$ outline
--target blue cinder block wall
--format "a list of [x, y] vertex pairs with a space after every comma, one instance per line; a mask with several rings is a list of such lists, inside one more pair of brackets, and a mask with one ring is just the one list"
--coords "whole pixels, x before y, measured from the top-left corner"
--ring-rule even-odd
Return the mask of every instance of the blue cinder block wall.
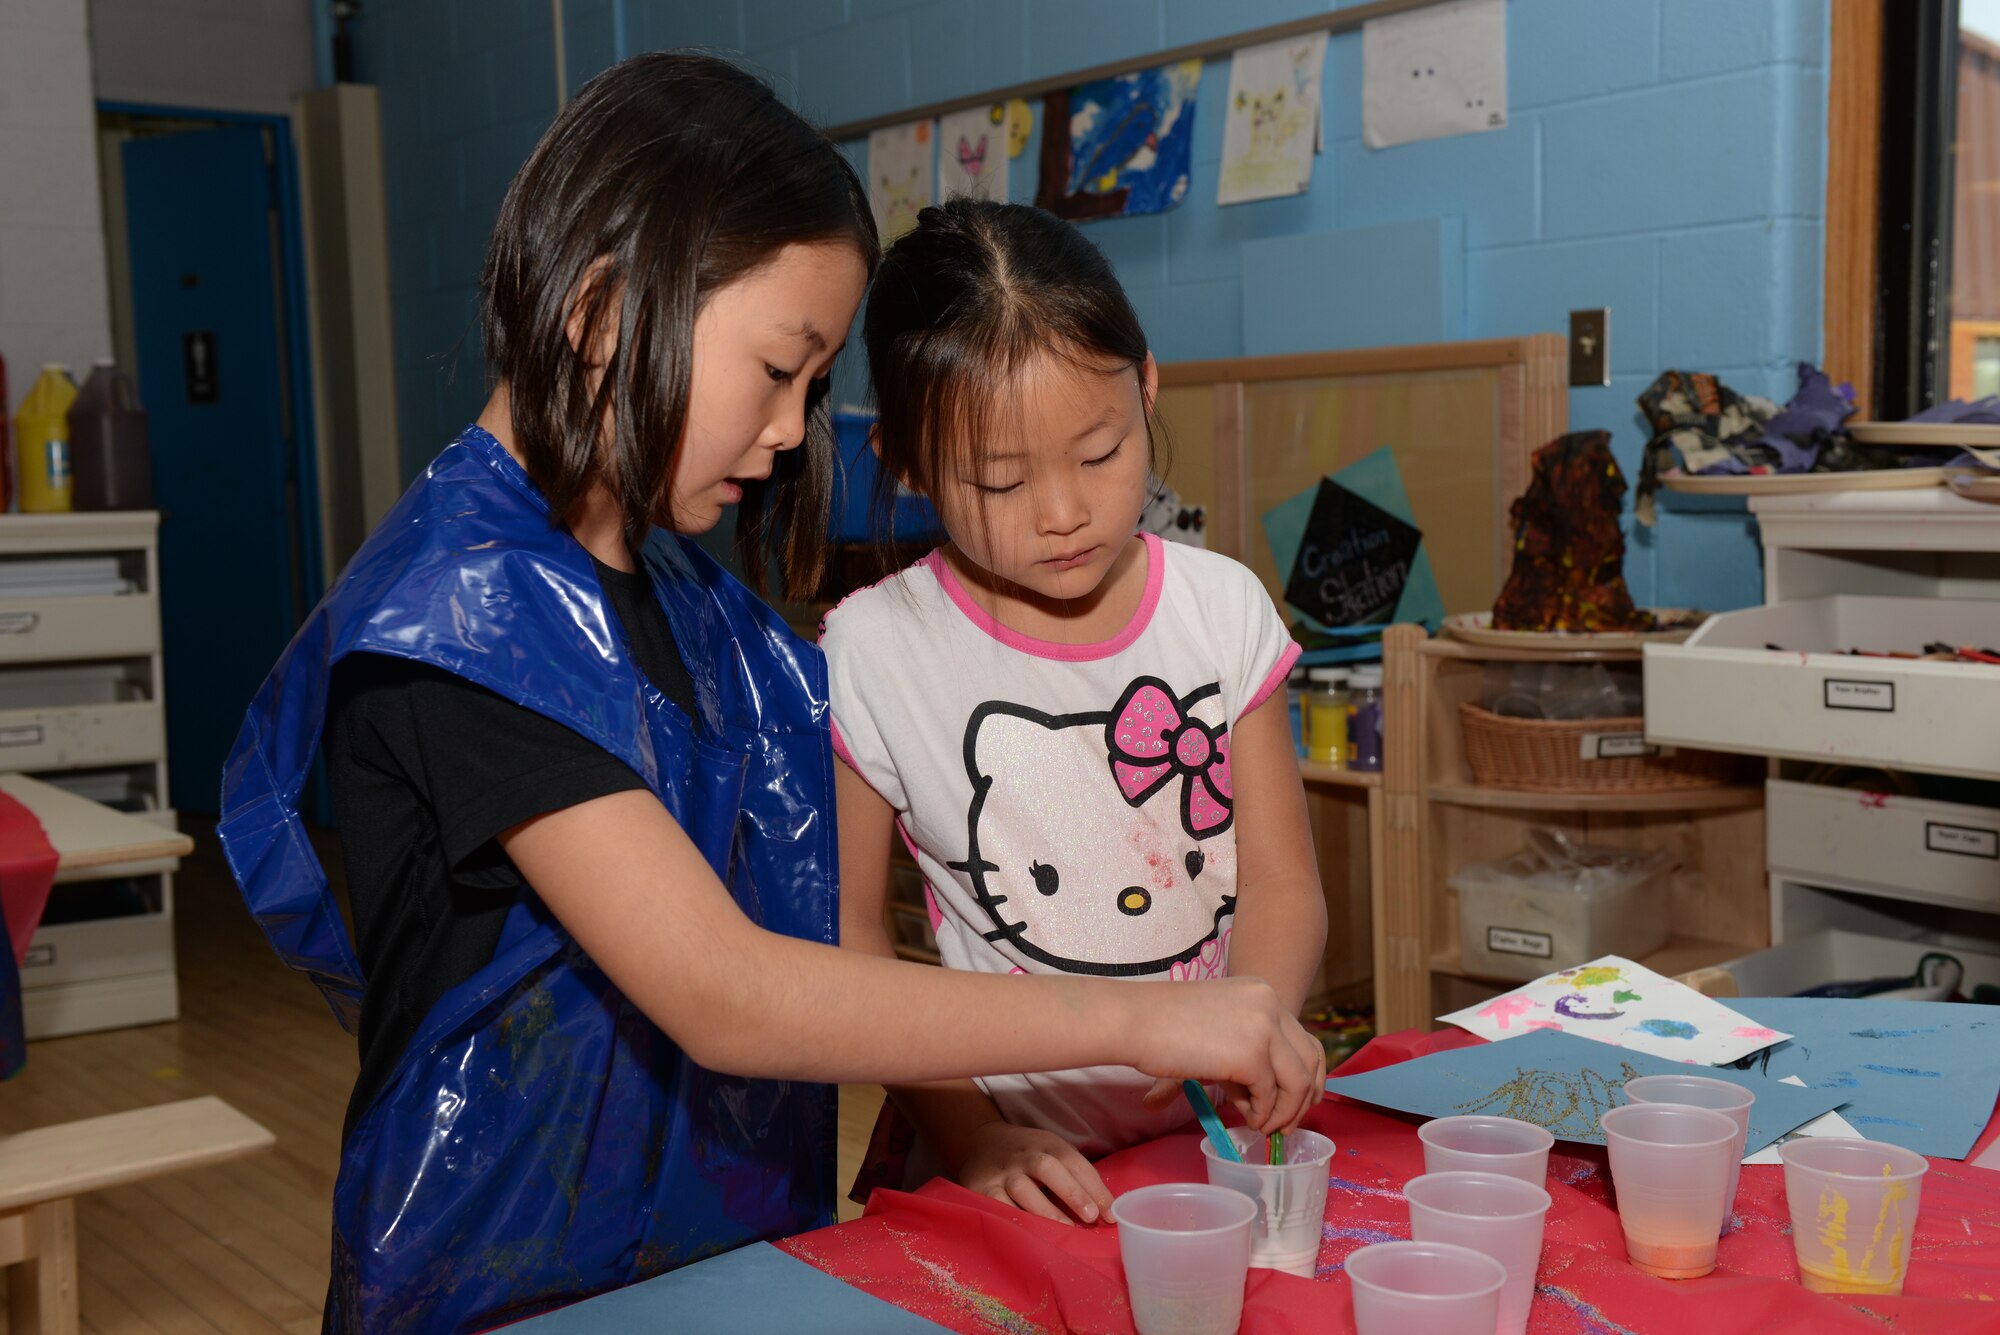
[[[1632, 399], [1665, 366], [1712, 370], [1743, 391], [1786, 397], [1795, 359], [1820, 356], [1828, 6], [1824, 0], [1509, 0], [1509, 125], [1504, 131], [1372, 151], [1361, 142], [1362, 37], [1357, 31], [1332, 39], [1325, 78], [1325, 147], [1307, 195], [1226, 208], [1214, 205], [1228, 59], [1206, 65], [1188, 201], [1170, 214], [1087, 224], [1130, 288], [1162, 361], [1314, 349], [1328, 341], [1387, 342], [1411, 326], [1396, 283], [1354, 287], [1330, 336], [1324, 309], [1263, 278], [1271, 253], [1337, 253], [1343, 232], [1450, 218], [1456, 296], [1439, 336], [1469, 338], [1564, 330], [1571, 307], [1611, 306], [1611, 386], [1571, 390], [1572, 428], [1608, 428], [1630, 479], [1644, 438]], [[354, 26], [361, 77], [382, 88], [404, 451], [412, 471], [476, 411], [484, 393], [472, 321], [483, 244], [506, 183], [556, 109], [554, 34], [549, 0], [372, 0]], [[743, 51], [807, 116], [828, 124], [1128, 57], [1322, 11], [1308, 0], [565, 0], [562, 50], [570, 89], [620, 56], [675, 44]], [[1725, 608], [1757, 602], [1761, 588], [1753, 526], [1740, 507], [1667, 502], [1657, 530], [1635, 530], [1627, 573], [1641, 603]], [[1012, 165], [1015, 198], [1033, 198], [1036, 144]], [[1292, 239], [1278, 252], [1243, 247]], [[861, 164], [866, 144], [844, 146]]]

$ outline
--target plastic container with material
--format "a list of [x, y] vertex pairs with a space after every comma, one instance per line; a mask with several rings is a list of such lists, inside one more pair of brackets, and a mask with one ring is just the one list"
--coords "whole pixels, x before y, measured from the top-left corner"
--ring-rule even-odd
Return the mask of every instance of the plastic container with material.
[[1347, 672], [1331, 668], [1314, 668], [1308, 674], [1308, 688], [1302, 703], [1307, 757], [1317, 762], [1337, 766], [1345, 766], [1348, 758], [1348, 715]]
[[1857, 1138], [1799, 1138], [1780, 1146], [1794, 1244], [1804, 1288], [1821, 1293], [1892, 1295], [1902, 1293], [1927, 1162], [1921, 1155], [1902, 1147]]
[[72, 507], [70, 432], [68, 412], [78, 393], [64, 364], [47, 362], [15, 415], [16, 478], [20, 491], [20, 507], [23, 512], [46, 513], [68, 512]]
[[1500, 1295], [1495, 1335], [1524, 1335], [1532, 1308], [1546, 1216], [1552, 1201], [1546, 1189], [1498, 1173], [1450, 1172], [1420, 1176], [1407, 1182], [1404, 1193], [1409, 1205], [1413, 1241], [1450, 1243], [1468, 1247], [1500, 1262], [1508, 1274]]
[[6, 412], [6, 407], [10, 400], [5, 356], [0, 356], [0, 512], [6, 512], [13, 504], [15, 467], [12, 426]]
[[1609, 954], [1638, 959], [1660, 948], [1669, 936], [1670, 875], [1677, 861], [1665, 851], [1643, 852], [1578, 845], [1559, 832], [1537, 828], [1529, 831], [1523, 852], [1497, 862], [1468, 864], [1459, 868], [1449, 880], [1458, 897], [1462, 965], [1471, 974], [1525, 982]]
[[1714, 1270], [1730, 1172], [1739, 1156], [1732, 1156], [1738, 1142], [1736, 1125], [1726, 1114], [1710, 1109], [1663, 1103], [1635, 1103], [1613, 1108], [1602, 1114], [1615, 1195], [1629, 1261], [1638, 1269], [1663, 1279], [1696, 1279]]
[[1258, 1206], [1247, 1195], [1227, 1187], [1190, 1183], [1166, 1183], [1140, 1188], [1115, 1199], [1112, 1209], [1134, 1321], [1140, 1335], [1232, 1335], [1239, 1327]]
[[145, 510], [154, 507], [147, 416], [139, 401], [136, 386], [109, 358], [97, 360], [68, 412], [72, 469], [72, 508], [78, 511]]
[[1383, 673], [1381, 667], [1364, 667], [1355, 670], [1350, 677], [1348, 695], [1348, 767], [1358, 771], [1374, 772], [1381, 770], [1383, 761]]
[[1399, 1241], [1367, 1245], [1350, 1254], [1344, 1266], [1353, 1292], [1355, 1322], [1359, 1335], [1491, 1335], [1496, 1329], [1499, 1296], [1508, 1275], [1502, 1263], [1468, 1247], [1439, 1242]]
[[1421, 1125], [1418, 1134], [1423, 1145], [1426, 1174], [1453, 1172], [1497, 1173], [1543, 1188], [1547, 1175], [1547, 1159], [1555, 1138], [1548, 1130], [1532, 1123], [1505, 1117], [1468, 1115], [1434, 1119]]
[[1268, 1165], [1268, 1138], [1246, 1128], [1232, 1128], [1229, 1134], [1245, 1162], [1237, 1163], [1223, 1159], [1206, 1136], [1200, 1142], [1210, 1184], [1236, 1189], [1258, 1203], [1250, 1262], [1253, 1267], [1281, 1270], [1308, 1278], [1314, 1277], [1324, 1220], [1329, 1181], [1329, 1163], [1336, 1147], [1330, 1138], [1302, 1128], [1284, 1138], [1284, 1164]]
[[1745, 1151], [1750, 1113], [1755, 1101], [1754, 1091], [1734, 1083], [1703, 1076], [1672, 1074], [1639, 1077], [1626, 1082], [1624, 1089], [1629, 1102], [1677, 1104], [1711, 1109], [1728, 1115], [1738, 1128], [1725, 1198], [1723, 1229], [1727, 1233], [1732, 1220], [1742, 1161]]

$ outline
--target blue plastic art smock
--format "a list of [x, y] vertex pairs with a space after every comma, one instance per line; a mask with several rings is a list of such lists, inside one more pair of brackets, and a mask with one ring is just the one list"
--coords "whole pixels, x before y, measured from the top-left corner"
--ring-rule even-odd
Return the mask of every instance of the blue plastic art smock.
[[[563, 723], [629, 765], [661, 799], [751, 919], [772, 931], [830, 944], [836, 936], [832, 778], [824, 660], [691, 542], [655, 531], [641, 555], [694, 683], [699, 726], [651, 687], [630, 661], [585, 550], [550, 518], [544, 497], [495, 439], [474, 426], [441, 453], [372, 536], [281, 658], [253, 702], [226, 768], [219, 835], [248, 905], [284, 961], [311, 976], [351, 1032], [367, 982], [299, 814], [299, 796], [320, 741], [332, 664], [354, 651], [399, 656], [447, 670]], [[337, 1331], [477, 1332], [746, 1243], [831, 1223], [834, 1111], [830, 1086], [721, 1076], [696, 1066], [599, 971], [530, 890], [521, 892], [491, 963], [440, 999], [345, 1142], [334, 1201], [334, 1270], [326, 1328]]]

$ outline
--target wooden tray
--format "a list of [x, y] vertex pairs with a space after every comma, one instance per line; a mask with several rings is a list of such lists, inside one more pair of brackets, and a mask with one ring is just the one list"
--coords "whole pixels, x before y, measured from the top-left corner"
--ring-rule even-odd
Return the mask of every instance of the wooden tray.
[[1647, 632], [1556, 632], [1497, 630], [1491, 626], [1492, 612], [1463, 613], [1446, 617], [1442, 627], [1446, 634], [1468, 643], [1493, 648], [1580, 650], [1599, 651], [1636, 648], [1648, 643], [1678, 643], [1686, 640], [1700, 625], [1706, 613], [1688, 609], [1640, 609], [1669, 624], [1663, 629]]
[[1915, 490], [1938, 486], [1944, 482], [1944, 468], [1915, 468], [1817, 473], [1707, 476], [1665, 475], [1660, 484], [1667, 490], [1686, 494], [1736, 496], [1760, 496], [1858, 491]]
[[1848, 424], [1848, 432], [1855, 441], [1865, 444], [1906, 448], [1948, 447], [1955, 448], [2000, 448], [2000, 425], [1950, 423], [1946, 422], [1858, 422]]

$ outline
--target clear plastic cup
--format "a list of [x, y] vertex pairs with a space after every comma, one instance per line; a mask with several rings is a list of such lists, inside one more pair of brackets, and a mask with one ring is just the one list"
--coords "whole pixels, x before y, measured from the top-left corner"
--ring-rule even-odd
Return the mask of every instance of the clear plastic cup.
[[1756, 1097], [1752, 1090], [1728, 1081], [1692, 1075], [1670, 1074], [1640, 1077], [1627, 1081], [1624, 1087], [1628, 1100], [1634, 1103], [1666, 1103], [1706, 1108], [1725, 1113], [1737, 1124], [1738, 1132], [1725, 1197], [1723, 1232], [1729, 1231], [1747, 1140], [1748, 1123]]
[[1116, 1198], [1112, 1208], [1134, 1319], [1139, 1335], [1233, 1335], [1240, 1323], [1257, 1203], [1232, 1188], [1190, 1183], [1167, 1183], [1140, 1188]]
[[1546, 1128], [1518, 1119], [1488, 1116], [1457, 1116], [1430, 1120], [1418, 1129], [1424, 1148], [1426, 1174], [1457, 1172], [1493, 1172], [1541, 1186], [1546, 1183], [1548, 1154], [1555, 1138]]
[[1822, 1293], [1899, 1294], [1903, 1289], [1924, 1174], [1929, 1166], [1923, 1156], [1899, 1146], [1853, 1138], [1799, 1138], [1780, 1146], [1794, 1242], [1804, 1287]]
[[1443, 1242], [1397, 1242], [1370, 1244], [1351, 1253], [1344, 1264], [1353, 1292], [1355, 1322], [1360, 1335], [1492, 1335], [1496, 1328], [1499, 1295], [1508, 1275], [1503, 1264], [1471, 1248]]
[[1422, 1242], [1442, 1242], [1468, 1247], [1501, 1263], [1508, 1275], [1499, 1296], [1496, 1335], [1523, 1335], [1527, 1327], [1539, 1265], [1545, 1220], [1552, 1199], [1544, 1188], [1500, 1174], [1451, 1172], [1420, 1176], [1409, 1181], [1404, 1190], [1410, 1209], [1412, 1239]]
[[1668, 1279], [1696, 1278], [1714, 1269], [1737, 1133], [1735, 1124], [1726, 1114], [1710, 1109], [1663, 1103], [1634, 1103], [1610, 1109], [1601, 1114], [1620, 1219], [1630, 1261], [1642, 1271]]
[[1257, 1201], [1250, 1266], [1276, 1269], [1310, 1278], [1314, 1275], [1324, 1220], [1331, 1158], [1336, 1147], [1331, 1139], [1305, 1129], [1288, 1133], [1284, 1142], [1285, 1164], [1271, 1165], [1261, 1162], [1267, 1153], [1267, 1137], [1245, 1128], [1232, 1128], [1229, 1134], [1246, 1162], [1236, 1163], [1223, 1159], [1206, 1136], [1201, 1142], [1209, 1183], [1234, 1189]]

